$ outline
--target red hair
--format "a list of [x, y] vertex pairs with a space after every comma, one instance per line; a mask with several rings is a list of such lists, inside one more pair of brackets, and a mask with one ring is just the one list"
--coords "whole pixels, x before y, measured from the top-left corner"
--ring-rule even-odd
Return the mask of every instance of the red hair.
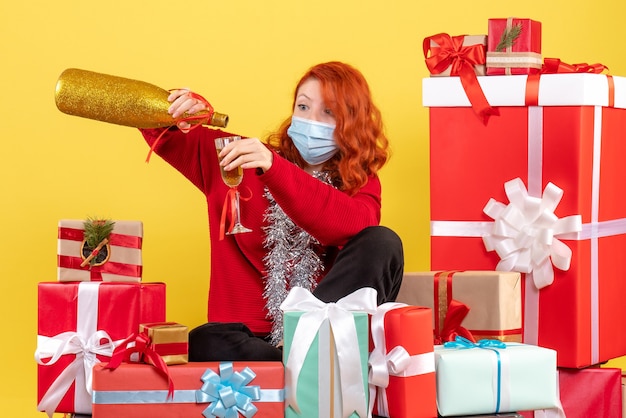
[[[324, 169], [330, 171], [333, 181], [340, 189], [353, 194], [366, 184], [369, 176], [375, 175], [386, 162], [390, 156], [388, 140], [384, 134], [380, 111], [373, 102], [368, 84], [363, 75], [350, 65], [339, 62], [326, 62], [310, 68], [299, 81], [294, 92], [294, 107], [298, 90], [304, 82], [311, 78], [319, 80], [323, 99], [326, 105], [333, 113], [336, 123], [334, 137], [338, 147], [338, 153], [324, 164]], [[306, 164], [287, 133], [291, 121], [291, 117], [282, 123], [278, 131], [269, 136], [268, 143], [282, 156], [302, 167]]]

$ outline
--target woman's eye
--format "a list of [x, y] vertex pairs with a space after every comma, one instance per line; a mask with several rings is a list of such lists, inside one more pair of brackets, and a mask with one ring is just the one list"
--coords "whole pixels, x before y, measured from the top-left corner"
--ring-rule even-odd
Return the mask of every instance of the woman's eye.
[[307, 109], [307, 106], [304, 104], [298, 104], [297, 106], [299, 110], [303, 111]]
[[326, 109], [325, 108], [324, 113], [331, 116], [334, 116], [332, 110], [330, 109]]

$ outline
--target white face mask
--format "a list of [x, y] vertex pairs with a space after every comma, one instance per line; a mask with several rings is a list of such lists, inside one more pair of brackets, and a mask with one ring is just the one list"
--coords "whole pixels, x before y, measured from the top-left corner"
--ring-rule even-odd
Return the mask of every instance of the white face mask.
[[335, 126], [325, 123], [314, 121], [293, 116], [290, 128], [288, 128], [287, 133], [294, 143], [303, 159], [310, 165], [317, 165], [327, 161], [335, 155], [338, 150], [334, 137], [334, 132]]

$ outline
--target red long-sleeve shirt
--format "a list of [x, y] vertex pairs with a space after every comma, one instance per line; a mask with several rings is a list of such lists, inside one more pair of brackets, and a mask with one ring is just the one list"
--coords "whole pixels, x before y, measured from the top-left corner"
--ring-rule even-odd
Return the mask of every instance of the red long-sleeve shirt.
[[[214, 138], [231, 135], [221, 130], [199, 127], [185, 134], [178, 130], [169, 130], [159, 140], [154, 151], [193, 183], [206, 196], [211, 245], [211, 270], [208, 311], [208, 320], [214, 322], [242, 322], [258, 335], [268, 334], [271, 329], [271, 319], [267, 317], [263, 295], [266, 271], [263, 259], [267, 252], [264, 246], [264, 215], [269, 203], [263, 192], [266, 187], [283, 210], [295, 223], [314, 237], [324, 246], [342, 246], [353, 236], [364, 228], [380, 224], [381, 186], [377, 176], [372, 176], [364, 187], [352, 197], [319, 180], [275, 153], [271, 168], [261, 175], [255, 170], [244, 170], [244, 177], [239, 189], [243, 198], [252, 195], [249, 199], [241, 201], [241, 223], [251, 229], [251, 233], [226, 236], [223, 240], [219, 239], [220, 218], [228, 188], [221, 179], [214, 142]], [[163, 130], [158, 129], [144, 129], [142, 134], [151, 147]]]

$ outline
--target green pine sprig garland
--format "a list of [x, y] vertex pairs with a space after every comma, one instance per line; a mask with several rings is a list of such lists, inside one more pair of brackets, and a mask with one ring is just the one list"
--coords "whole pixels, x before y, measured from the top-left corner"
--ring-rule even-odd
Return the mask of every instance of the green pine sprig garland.
[[84, 223], [84, 239], [88, 247], [93, 249], [97, 247], [104, 239], [108, 239], [114, 228], [116, 222], [106, 219], [98, 219], [88, 218]]
[[520, 22], [510, 28], [503, 31], [501, 38], [495, 50], [499, 53], [507, 48], [512, 47], [515, 42], [520, 35], [522, 31], [522, 23]]

